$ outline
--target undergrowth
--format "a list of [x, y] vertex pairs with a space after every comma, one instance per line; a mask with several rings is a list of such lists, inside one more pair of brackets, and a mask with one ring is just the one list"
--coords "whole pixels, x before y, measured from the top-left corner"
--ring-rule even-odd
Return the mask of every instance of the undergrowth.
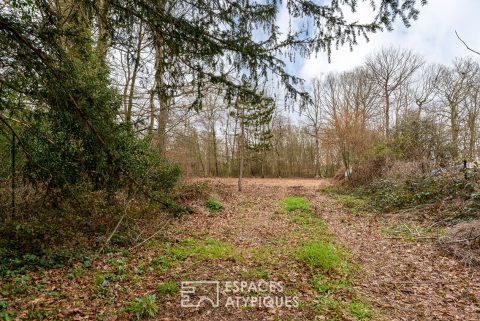
[[[81, 194], [72, 199], [66, 199], [54, 201], [46, 199], [41, 203], [22, 204], [22, 209], [16, 215], [0, 225], [0, 277], [22, 274], [32, 270], [56, 268], [67, 266], [93, 259], [98, 252], [120, 252], [141, 241], [145, 236], [151, 234], [171, 216], [162, 205], [140, 195], [129, 195], [126, 191], [118, 194], [116, 198], [110, 201], [104, 192]], [[177, 185], [171, 193], [171, 198], [179, 203], [186, 204], [185, 194], [190, 201], [200, 198], [205, 198], [208, 193], [208, 186], [203, 183], [183, 183]], [[116, 229], [117, 224], [125, 213], [127, 214], [121, 221], [120, 225]]]
[[480, 188], [474, 181], [464, 178], [460, 175], [446, 175], [441, 177], [429, 177], [407, 180], [401, 183], [390, 180], [379, 178], [366, 185], [356, 186], [336, 186], [324, 188], [323, 192], [330, 194], [342, 202], [345, 207], [355, 214], [366, 212], [392, 212], [412, 208], [418, 208], [421, 214], [427, 214], [431, 219], [449, 221], [453, 223], [478, 217], [480, 212]]

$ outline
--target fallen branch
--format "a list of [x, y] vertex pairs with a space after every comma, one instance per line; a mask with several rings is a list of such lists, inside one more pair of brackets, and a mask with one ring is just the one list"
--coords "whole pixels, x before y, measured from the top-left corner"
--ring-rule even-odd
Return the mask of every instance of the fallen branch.
[[462, 281], [446, 280], [429, 280], [409, 281], [388, 281], [382, 280], [381, 282], [385, 283], [398, 284], [437, 284], [456, 283], [460, 282]]
[[133, 200], [131, 199], [126, 202], [124, 198], [124, 212], [121, 218], [120, 219], [117, 223], [114, 229], [107, 239], [106, 241], [97, 253], [98, 254], [102, 252], [103, 250], [108, 244], [113, 236], [117, 231], [122, 222], [123, 221], [127, 214], [127, 207], [128, 209], [130, 202]]
[[480, 238], [480, 234], [474, 237], [470, 237], [470, 238], [456, 240], [444, 241], [441, 243], [448, 244], [459, 243], [463, 243], [467, 242], [474, 241]]
[[406, 240], [404, 239], [413, 240], [431, 239], [437, 239], [440, 237], [436, 236], [428, 236], [410, 237], [405, 237], [399, 236], [397, 237], [393, 236], [391, 237], [384, 237], [387, 239], [399, 239]]
[[148, 241], [152, 239], [162, 232], [169, 224], [172, 220], [173, 222], [173, 218], [171, 218], [155, 232], [150, 236], [141, 242], [129, 248], [128, 251], [134, 250], [135, 249], [141, 246]]

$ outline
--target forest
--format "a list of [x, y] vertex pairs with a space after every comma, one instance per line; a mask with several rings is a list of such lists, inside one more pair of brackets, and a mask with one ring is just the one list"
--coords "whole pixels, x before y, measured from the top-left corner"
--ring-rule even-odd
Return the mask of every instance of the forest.
[[[424, 0], [282, 0], [135, 0], [6, 0], [0, 3], [0, 320], [476, 320], [480, 319], [480, 53], [452, 25], [448, 27], [462, 53], [443, 64], [403, 43], [374, 47], [359, 65], [335, 71], [314, 70], [315, 78], [302, 79], [297, 64], [318, 56], [334, 60], [340, 48], [347, 47], [355, 54], [357, 48], [369, 46], [371, 38], [401, 28], [407, 35], [426, 9], [443, 4]], [[360, 17], [365, 9], [370, 13], [366, 21]]]

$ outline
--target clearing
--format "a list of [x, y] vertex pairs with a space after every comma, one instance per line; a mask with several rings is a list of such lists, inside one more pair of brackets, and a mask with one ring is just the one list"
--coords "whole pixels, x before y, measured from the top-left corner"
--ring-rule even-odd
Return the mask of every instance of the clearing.
[[[202, 179], [212, 185], [212, 196], [206, 204], [199, 203], [194, 206], [195, 214], [187, 215], [174, 222], [160, 238], [150, 240], [141, 247], [129, 252], [103, 255], [91, 262], [78, 263], [74, 267], [35, 272], [15, 277], [1, 285], [0, 301], [4, 301], [10, 314], [24, 319], [119, 320], [139, 319], [162, 320], [480, 320], [480, 275], [477, 270], [466, 266], [442, 253], [429, 240], [394, 237], [384, 231], [390, 222], [368, 213], [352, 211], [336, 198], [322, 190], [330, 184], [328, 180], [298, 179], [244, 179], [244, 192], [236, 191], [236, 179]], [[258, 284], [260, 280], [282, 284], [281, 291], [264, 293], [258, 289], [244, 289], [234, 295], [245, 298], [262, 297], [268, 295], [298, 298], [298, 306], [268, 306], [248, 305], [253, 301], [242, 301], [236, 306], [225, 306], [229, 293], [222, 287], [219, 308], [206, 303], [197, 308], [182, 308], [180, 304], [181, 281], [216, 280], [222, 285], [232, 280]]]

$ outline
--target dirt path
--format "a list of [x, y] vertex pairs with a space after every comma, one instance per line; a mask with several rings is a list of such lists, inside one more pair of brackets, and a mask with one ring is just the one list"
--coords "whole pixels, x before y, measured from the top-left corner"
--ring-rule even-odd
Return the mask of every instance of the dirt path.
[[[282, 189], [282, 194], [295, 194], [304, 195], [314, 204], [318, 214], [326, 221], [328, 227], [335, 235], [338, 241], [353, 254], [354, 261], [360, 265], [362, 273], [357, 283], [358, 290], [389, 320], [480, 320], [480, 274], [478, 269], [469, 267], [446, 255], [428, 241], [411, 241], [391, 237], [380, 232], [387, 222], [381, 221], [372, 216], [363, 216], [353, 215], [343, 208], [338, 201], [321, 192], [320, 188], [328, 185], [329, 181], [305, 180], [246, 179], [244, 185], [246, 190], [262, 186], [266, 189]], [[223, 183], [232, 185], [237, 181], [227, 178]]]

